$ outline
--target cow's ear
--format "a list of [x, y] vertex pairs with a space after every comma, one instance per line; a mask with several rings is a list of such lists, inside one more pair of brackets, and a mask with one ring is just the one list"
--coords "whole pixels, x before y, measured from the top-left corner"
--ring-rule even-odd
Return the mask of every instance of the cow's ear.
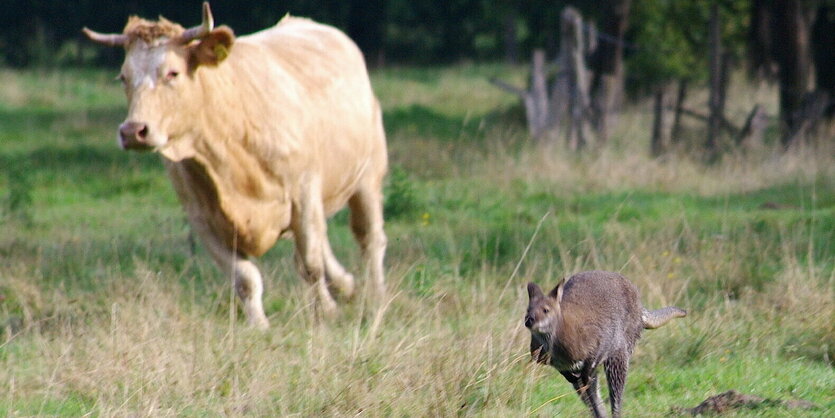
[[228, 26], [222, 26], [213, 30], [203, 37], [196, 43], [189, 46], [189, 60], [192, 68], [195, 69], [200, 65], [216, 66], [227, 57], [235, 40], [234, 32]]

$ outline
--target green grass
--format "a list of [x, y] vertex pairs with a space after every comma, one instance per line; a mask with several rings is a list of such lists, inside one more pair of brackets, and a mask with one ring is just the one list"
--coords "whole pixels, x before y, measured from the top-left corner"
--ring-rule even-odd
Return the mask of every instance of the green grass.
[[[389, 68], [372, 75], [383, 106], [392, 167], [386, 190], [387, 276], [391, 299], [381, 328], [374, 333], [363, 298], [344, 306], [338, 320], [313, 326], [305, 285], [294, 273], [291, 242], [281, 242], [258, 261], [266, 281], [265, 306], [273, 327], [264, 334], [245, 329], [226, 280], [199, 244], [193, 248], [185, 219], [157, 155], [120, 152], [112, 140], [126, 110], [121, 90], [109, 71], [0, 72], [0, 293], [0, 416], [222, 415], [515, 416], [582, 415], [583, 405], [556, 371], [528, 362], [526, 331], [520, 322], [527, 302], [522, 285], [530, 279], [550, 287], [564, 275], [587, 269], [619, 270], [637, 284], [647, 307], [675, 304], [689, 310], [689, 317], [644, 334], [633, 359], [626, 395], [625, 411], [632, 416], [665, 416], [675, 407], [689, 407], [729, 389], [777, 400], [808, 399], [820, 408], [799, 412], [774, 405], [736, 411], [733, 416], [835, 416], [835, 223], [835, 162], [832, 138], [821, 138], [819, 147], [780, 154], [767, 147], [704, 167], [697, 156], [676, 154], [660, 161], [648, 158], [649, 107], [642, 103], [627, 108], [609, 146], [580, 155], [529, 143], [522, 127], [517, 99], [488, 85], [492, 75], [523, 85], [524, 70], [496, 65], [462, 65], [445, 68]], [[360, 263], [343, 211], [330, 222], [329, 232], [335, 253], [354, 272]], [[736, 84], [728, 114], [735, 115], [754, 98], [773, 110], [777, 92]], [[699, 126], [686, 127], [697, 136]]]

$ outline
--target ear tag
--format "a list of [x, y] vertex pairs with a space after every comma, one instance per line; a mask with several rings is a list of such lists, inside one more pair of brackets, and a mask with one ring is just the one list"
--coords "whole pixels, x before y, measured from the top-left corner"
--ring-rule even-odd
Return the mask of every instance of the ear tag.
[[222, 43], [218, 43], [214, 45], [213, 50], [214, 53], [218, 62], [223, 60], [227, 57], [229, 53], [228, 50], [225, 45], [221, 44]]

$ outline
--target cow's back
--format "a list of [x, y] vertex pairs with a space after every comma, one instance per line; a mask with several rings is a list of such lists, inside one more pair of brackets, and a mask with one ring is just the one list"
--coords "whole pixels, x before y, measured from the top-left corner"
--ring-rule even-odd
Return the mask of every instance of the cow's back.
[[[194, 137], [195, 157], [205, 173], [206, 195], [217, 199], [195, 199], [192, 193], [180, 192], [199, 186], [177, 161], [168, 171], [190, 216], [209, 226], [209, 233], [251, 255], [262, 255], [290, 225], [290, 207], [311, 184], [311, 179], [319, 181], [325, 214], [329, 215], [343, 207], [362, 182], [372, 182], [379, 188], [387, 168], [387, 155], [379, 105], [372, 91], [362, 54], [354, 43], [337, 29], [305, 19], [287, 16], [273, 28], [237, 38], [225, 60], [216, 67], [200, 69], [197, 75], [203, 85], [204, 105], [212, 109], [212, 117], [196, 121]], [[217, 202], [207, 207], [200, 201]]]
[[264, 65], [276, 65], [302, 84], [307, 93], [316, 94], [321, 92], [321, 88], [326, 86], [335, 80], [348, 78], [363, 85], [353, 87], [369, 87], [364, 60], [361, 51], [345, 34], [335, 28], [304, 18], [286, 16], [275, 26], [237, 39], [236, 47], [247, 45], [263, 47], [270, 55], [260, 57]]
[[259, 86], [274, 90], [273, 99], [262, 105], [270, 114], [266, 119], [276, 125], [277, 135], [265, 137], [266, 141], [279, 141], [284, 149], [296, 151], [289, 160], [281, 159], [278, 163], [286, 170], [288, 164], [296, 167], [289, 170], [294, 173], [315, 168], [322, 176], [322, 187], [326, 213], [332, 213], [344, 205], [359, 178], [369, 170], [378, 172], [381, 179], [387, 167], [386, 147], [379, 105], [373, 93], [362, 53], [346, 35], [333, 27], [317, 23], [309, 19], [286, 16], [274, 27], [239, 38], [235, 46], [243, 59], [238, 61], [248, 67], [255, 61], [260, 68], [248, 69], [257, 75], [253, 79], [269, 80], [270, 86]]

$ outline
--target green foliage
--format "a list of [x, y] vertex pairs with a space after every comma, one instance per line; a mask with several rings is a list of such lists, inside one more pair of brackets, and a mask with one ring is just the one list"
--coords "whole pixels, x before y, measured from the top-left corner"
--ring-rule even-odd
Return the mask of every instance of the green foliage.
[[[709, 44], [708, 29], [711, 1], [704, 1], [649, 0], [633, 2], [633, 13], [630, 19], [630, 37], [638, 47], [626, 57], [628, 74], [638, 83], [630, 88], [649, 88], [679, 79], [705, 80], [708, 74]], [[718, 1], [721, 26], [723, 51], [727, 52], [732, 59], [741, 59], [744, 53], [748, 22], [749, 0]]]
[[385, 197], [384, 206], [384, 212], [386, 219], [395, 219], [413, 215], [420, 212], [423, 208], [423, 206], [418, 198], [413, 181], [407, 172], [401, 166], [393, 166], [390, 171], [384, 193]]
[[6, 174], [7, 195], [2, 198], [2, 210], [0, 212], [3, 216], [0, 219], [4, 218], [21, 222], [27, 226], [31, 226], [33, 221], [32, 210], [33, 199], [32, 196], [32, 189], [33, 185], [28, 172], [30, 168], [23, 164], [7, 167]]
[[[639, 286], [645, 306], [679, 305], [689, 310], [688, 317], [643, 335], [632, 362], [625, 404], [627, 414], [665, 415], [674, 407], [693, 407], [709, 396], [731, 389], [772, 399], [808, 399], [821, 407], [814, 410], [788, 410], [773, 404], [736, 412], [737, 416], [832, 416], [834, 409], [832, 360], [835, 356], [832, 277], [835, 270], [835, 185], [831, 152], [755, 155], [706, 167], [677, 156], [658, 162], [642, 153], [649, 122], [640, 108], [627, 108], [630, 130], [613, 133], [611, 143], [594, 155], [577, 156], [516, 141], [524, 127], [497, 123], [491, 112], [513, 100], [487, 87], [485, 74], [500, 73], [523, 77], [524, 70], [470, 65], [450, 68], [387, 69], [372, 76], [387, 117], [391, 171], [386, 185], [387, 283], [390, 294], [377, 334], [362, 291], [332, 322], [314, 325], [308, 287], [294, 274], [292, 242], [283, 241], [258, 261], [265, 280], [265, 305], [273, 327], [265, 333], [244, 329], [227, 278], [199, 244], [193, 254], [182, 212], [157, 156], [121, 152], [110, 139], [124, 112], [120, 89], [105, 72], [0, 73], [6, 83], [0, 108], [0, 199], [8, 203], [10, 178], [21, 174], [26, 211], [36, 221], [32, 227], [6, 221], [0, 240], [0, 394], [0, 415], [245, 415], [268, 416], [315, 415], [453, 416], [459, 414], [509, 416], [586, 414], [584, 406], [556, 371], [529, 363], [526, 332], [520, 323], [526, 300], [522, 283], [532, 279], [550, 286], [566, 273], [595, 268], [622, 271]], [[343, 211], [328, 224], [332, 248], [362, 286], [361, 263]], [[447, 120], [449, 125], [435, 130], [422, 124]]]

